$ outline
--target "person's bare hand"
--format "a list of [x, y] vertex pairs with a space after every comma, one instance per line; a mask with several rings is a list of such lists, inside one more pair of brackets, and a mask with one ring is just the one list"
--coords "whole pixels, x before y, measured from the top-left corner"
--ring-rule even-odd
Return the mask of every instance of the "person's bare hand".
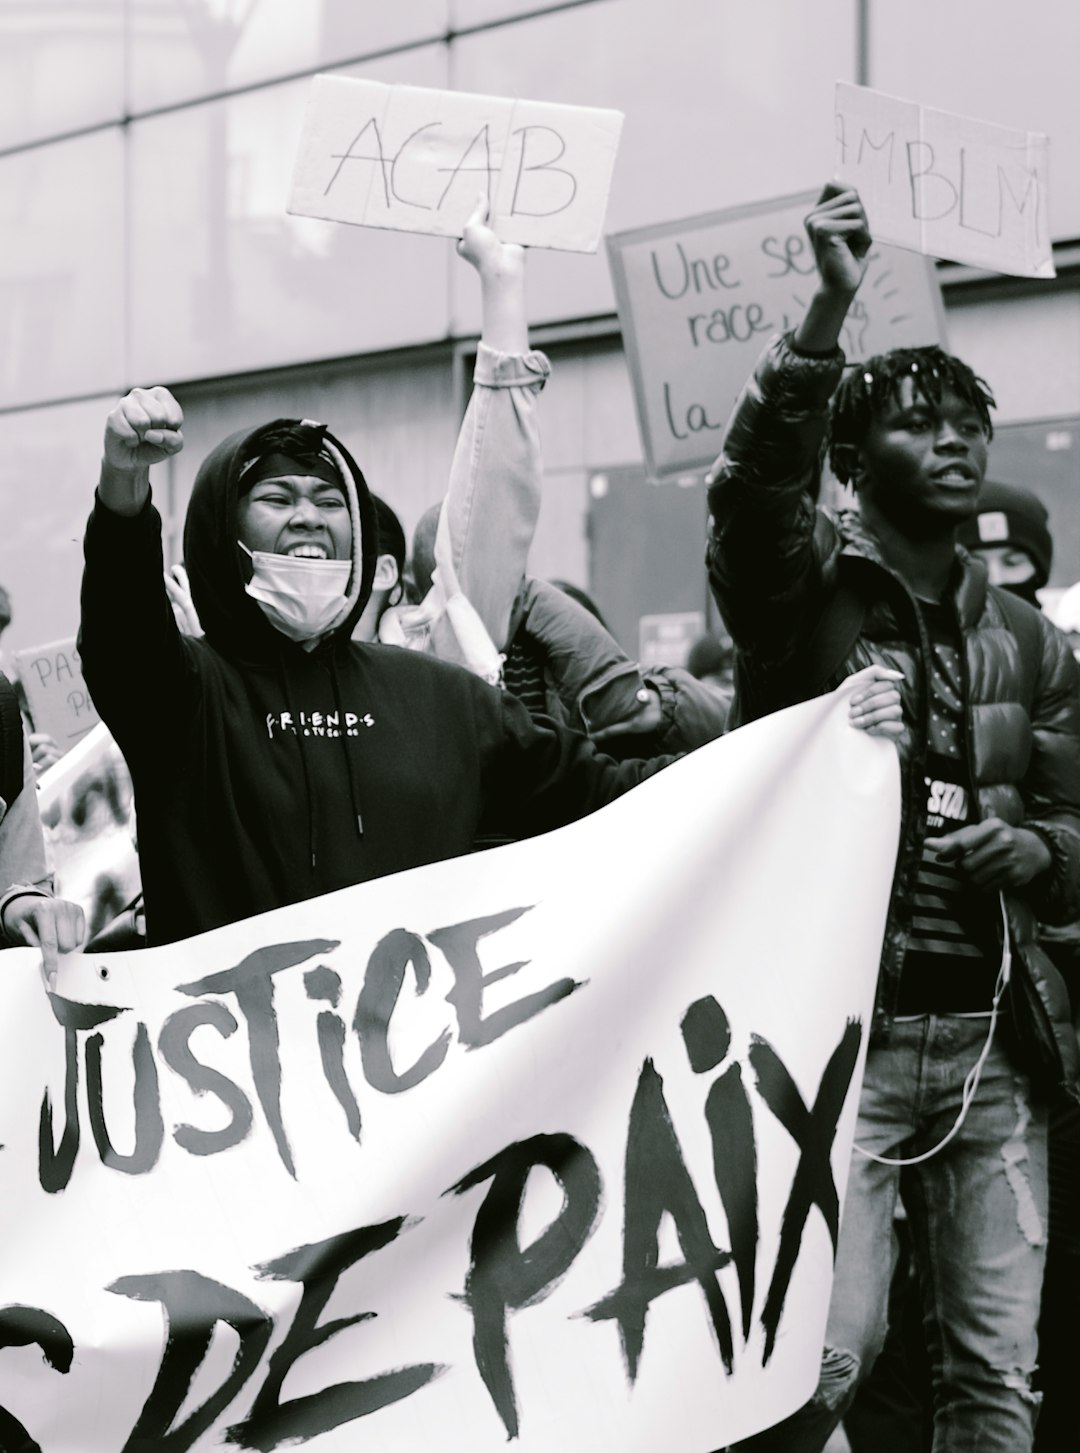
[[865, 274], [872, 240], [866, 215], [857, 191], [829, 181], [825, 186], [817, 203], [805, 219], [805, 226], [813, 249], [822, 287], [837, 293], [854, 295]]
[[165, 586], [177, 625], [181, 633], [193, 637], [201, 637], [204, 633], [192, 600], [189, 580], [184, 564], [176, 564], [166, 571], [164, 579]]
[[849, 700], [851, 725], [873, 735], [897, 738], [903, 734], [902, 702], [898, 684], [903, 678], [902, 673], [876, 663], [851, 677], [851, 681], [860, 683]]
[[1052, 864], [1051, 853], [1042, 837], [1028, 829], [1011, 826], [995, 816], [929, 841], [929, 845], [940, 861], [954, 864], [974, 886], [995, 891], [1022, 888]]
[[35, 774], [39, 775], [60, 760], [63, 755], [57, 743], [48, 733], [40, 732], [31, 732], [27, 739], [31, 751], [32, 761]]
[[598, 744], [627, 735], [645, 735], [657, 732], [664, 724], [664, 715], [660, 697], [655, 688], [647, 684], [636, 693], [634, 708], [622, 719], [590, 732], [590, 738]]
[[4, 910], [3, 925], [8, 938], [13, 942], [40, 948], [42, 955], [42, 970], [47, 986], [52, 990], [55, 986], [59, 954], [73, 952], [86, 940], [85, 913], [79, 904], [66, 900], [32, 894], [24, 894], [13, 899]]
[[128, 393], [107, 416], [104, 443], [104, 461], [111, 470], [123, 473], [134, 473], [179, 453], [183, 446], [182, 426], [183, 414], [179, 404], [166, 388], [157, 386], [149, 389], [135, 388]]
[[524, 250], [520, 245], [502, 242], [489, 224], [490, 205], [486, 194], [481, 194], [473, 211], [465, 224], [463, 235], [457, 245], [458, 254], [476, 268], [482, 279], [499, 276], [520, 274], [524, 264]]

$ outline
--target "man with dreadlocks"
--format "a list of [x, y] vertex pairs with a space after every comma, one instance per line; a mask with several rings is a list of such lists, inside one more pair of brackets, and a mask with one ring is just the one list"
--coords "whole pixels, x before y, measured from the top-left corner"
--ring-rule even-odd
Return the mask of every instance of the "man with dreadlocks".
[[[829, 184], [806, 222], [820, 277], [809, 311], [794, 333], [772, 341], [736, 407], [710, 480], [709, 579], [738, 651], [738, 719], [745, 720], [809, 697], [873, 662], [900, 672], [903, 730], [898, 738], [904, 787], [901, 837], [888, 916], [819, 1388], [799, 1413], [744, 1446], [789, 1452], [822, 1449], [882, 1344], [891, 1259], [888, 1252], [898, 1193], [907, 1208], [923, 1293], [925, 1335], [934, 1372], [934, 1449], [1013, 1453], [1030, 1448], [1038, 1399], [1032, 1388], [1046, 1229], [1046, 1102], [1052, 1076], [1076, 1092], [1076, 1045], [1063, 1024], [1046, 1017], [1047, 1059], [1024, 1040], [1023, 987], [1053, 988], [1034, 938], [1036, 918], [1062, 923], [1080, 909], [1080, 734], [1076, 669], [1062, 637], [1027, 605], [988, 585], [985, 568], [956, 546], [956, 530], [976, 509], [991, 437], [991, 393], [964, 363], [936, 348], [895, 350], [844, 373], [839, 333], [866, 267], [871, 238], [857, 193]], [[834, 516], [816, 506], [825, 437], [833, 471], [855, 489], [858, 510]], [[1013, 947], [1012, 982], [1003, 999], [1005, 914]]]

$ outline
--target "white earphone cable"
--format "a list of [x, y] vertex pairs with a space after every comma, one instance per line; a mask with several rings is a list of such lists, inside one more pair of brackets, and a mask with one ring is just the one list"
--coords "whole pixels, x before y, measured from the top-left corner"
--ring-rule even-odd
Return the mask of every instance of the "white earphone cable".
[[853, 1147], [859, 1154], [880, 1164], [899, 1167], [912, 1166], [925, 1161], [937, 1154], [956, 1136], [963, 1124], [977, 1090], [982, 1070], [989, 1053], [998, 1018], [1000, 1002], [1010, 979], [1012, 958], [1010, 930], [1004, 896], [998, 893], [1002, 922], [1002, 955], [994, 991], [990, 1014], [990, 1023], [986, 1038], [978, 1057], [965, 1078], [962, 1091], [960, 1108], [956, 1121], [940, 1142], [928, 1151], [910, 1158], [892, 1158], [879, 1155], [856, 1143]]

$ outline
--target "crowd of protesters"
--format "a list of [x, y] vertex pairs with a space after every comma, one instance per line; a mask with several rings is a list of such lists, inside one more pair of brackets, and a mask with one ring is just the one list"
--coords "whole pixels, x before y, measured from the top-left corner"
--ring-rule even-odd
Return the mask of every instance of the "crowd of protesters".
[[[1049, 1451], [1076, 1445], [1066, 1386], [1079, 1227], [1077, 1042], [1064, 985], [1080, 968], [1080, 675], [1067, 639], [1037, 608], [1053, 552], [1045, 508], [1023, 487], [985, 483], [994, 396], [965, 363], [935, 347], [897, 350], [847, 367], [837, 341], [864, 274], [872, 238], [857, 194], [830, 184], [806, 220], [819, 283], [802, 322], [769, 344], [734, 411], [709, 482], [708, 581], [726, 631], [699, 641], [686, 666], [643, 668], [625, 654], [584, 592], [527, 572], [543, 477], [536, 413], [550, 365], [527, 344], [523, 249], [499, 242], [478, 205], [458, 249], [480, 278], [483, 322], [473, 389], [442, 502], [421, 518], [409, 550], [387, 480], [374, 495], [345, 443], [321, 422], [280, 418], [228, 437], [200, 464], [185, 522], [183, 565], [166, 570], [150, 470], [183, 448], [182, 410], [164, 387], [136, 388], [111, 411], [85, 548], [80, 651], [93, 702], [125, 756], [134, 787], [147, 943], [164, 944], [323, 893], [559, 826], [601, 807], [683, 753], [863, 672], [851, 723], [895, 741], [903, 774], [902, 824], [818, 1390], [799, 1412], [739, 1448], [821, 1451], [843, 1420], [852, 1449]], [[82, 908], [53, 894], [35, 802], [35, 772], [54, 758], [0, 677], [0, 927], [5, 945], [38, 945], [47, 974], [87, 936]], [[831, 512], [818, 505], [824, 456], [855, 507]]]

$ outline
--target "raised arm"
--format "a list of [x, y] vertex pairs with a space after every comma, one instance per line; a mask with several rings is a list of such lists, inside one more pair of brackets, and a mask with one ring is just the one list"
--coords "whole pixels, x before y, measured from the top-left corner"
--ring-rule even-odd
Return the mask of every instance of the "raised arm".
[[523, 577], [539, 511], [541, 484], [541, 455], [534, 405], [550, 371], [546, 357], [528, 349], [524, 279], [525, 257], [522, 247], [501, 242], [487, 223], [487, 204], [482, 200], [467, 224], [457, 251], [479, 274], [482, 298], [482, 328], [471, 400], [460, 431], [435, 542], [435, 563], [448, 596], [456, 587], [470, 602], [498, 650], [505, 649], [514, 601]]
[[794, 332], [794, 346], [802, 354], [830, 354], [837, 348], [841, 331], [852, 302], [866, 272], [871, 240], [867, 219], [857, 192], [830, 182], [825, 187], [818, 202], [805, 221], [819, 275], [819, 282], [806, 314]]
[[160, 518], [150, 499], [149, 468], [182, 449], [181, 408], [165, 388], [133, 389], [107, 417], [100, 480], [85, 538], [80, 650], [85, 678], [99, 712], [127, 756], [138, 751], [160, 751], [170, 731], [178, 728], [186, 674], [182, 644], [164, 584]]
[[807, 313], [793, 335], [772, 340], [735, 406], [719, 457], [709, 477], [710, 542], [707, 554], [710, 582], [723, 617], [740, 650], [761, 648], [772, 659], [798, 639], [798, 627], [813, 624], [806, 616], [808, 595], [815, 587], [815, 558], [828, 548], [825, 528], [815, 509], [821, 453], [828, 426], [828, 404], [842, 373], [843, 355], [838, 346], [840, 330], [865, 270], [871, 238], [858, 194], [829, 184], [805, 221], [819, 271], [819, 283]]
[[180, 452], [183, 446], [182, 430], [183, 416], [179, 404], [165, 388], [159, 386], [149, 389], [136, 388], [123, 398], [107, 417], [98, 498], [113, 513], [129, 517], [137, 515], [146, 505], [150, 495], [149, 470], [152, 465]]

